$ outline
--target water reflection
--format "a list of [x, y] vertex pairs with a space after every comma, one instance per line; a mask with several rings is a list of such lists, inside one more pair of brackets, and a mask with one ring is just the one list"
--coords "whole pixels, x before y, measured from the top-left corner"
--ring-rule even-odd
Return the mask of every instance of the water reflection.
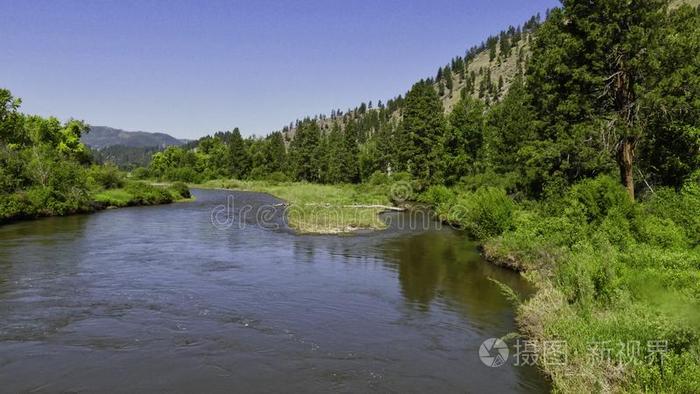
[[[519, 289], [524, 285], [518, 275], [481, 262], [475, 246], [450, 229], [408, 230], [392, 225], [387, 231], [351, 237], [303, 236], [251, 226], [221, 230], [209, 223], [212, 207], [226, 202], [227, 192], [196, 191], [196, 203], [107, 211], [93, 215], [49, 219], [0, 227], [0, 380], [5, 391], [14, 392], [46, 388], [50, 391], [102, 391], [124, 386], [125, 391], [187, 391], [230, 392], [232, 387], [242, 391], [417, 391], [462, 392], [466, 391], [539, 392], [548, 387], [533, 370], [506, 367], [495, 369], [482, 366], [475, 353], [482, 339], [514, 330], [512, 309], [487, 277], [492, 277]], [[270, 196], [235, 192], [237, 201], [260, 205], [277, 202]], [[404, 220], [400, 212], [391, 217]]]

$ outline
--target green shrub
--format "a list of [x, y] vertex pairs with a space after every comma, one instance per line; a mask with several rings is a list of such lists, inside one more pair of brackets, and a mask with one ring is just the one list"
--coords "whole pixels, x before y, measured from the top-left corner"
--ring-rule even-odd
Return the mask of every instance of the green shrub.
[[511, 228], [513, 223], [513, 215], [516, 210], [516, 206], [512, 199], [506, 195], [505, 191], [501, 189], [487, 187], [479, 189], [475, 192], [471, 192], [459, 195], [456, 201], [455, 206], [451, 208], [447, 219], [464, 227], [471, 236], [477, 239], [485, 239], [502, 234], [505, 231]]
[[114, 189], [123, 187], [125, 183], [124, 174], [115, 166], [111, 164], [105, 165], [93, 165], [88, 171], [88, 177], [94, 181], [99, 186], [105, 189]]
[[133, 196], [130, 202], [130, 205], [151, 205], [169, 203], [173, 201], [172, 195], [165, 189], [144, 183], [140, 182], [128, 182], [124, 189]]
[[268, 182], [275, 184], [281, 183], [290, 182], [291, 180], [288, 175], [282, 172], [278, 171], [267, 175], [265, 178]]
[[648, 243], [650, 245], [665, 248], [674, 248], [672, 249], [684, 248], [688, 246], [687, 238], [684, 230], [672, 220], [667, 218], [663, 219], [652, 215], [644, 215], [637, 222], [637, 226], [638, 238], [640, 242]]
[[203, 176], [192, 168], [188, 167], [184, 167], [180, 168], [168, 168], [163, 175], [163, 178], [170, 181], [179, 181], [189, 183], [200, 183], [204, 178]]
[[642, 205], [645, 212], [663, 219], [670, 219], [683, 229], [690, 242], [696, 245], [700, 243], [700, 187], [695, 180], [690, 179], [683, 187], [679, 193], [669, 188], [660, 188], [652, 195]]
[[474, 191], [484, 187], [494, 187], [504, 189], [508, 193], [515, 193], [518, 179], [517, 174], [513, 172], [504, 174], [498, 174], [491, 170], [484, 171], [486, 172], [462, 177], [458, 184], [459, 187], [469, 191]]
[[425, 191], [418, 196], [418, 201], [437, 207], [446, 205], [450, 205], [455, 202], [456, 196], [454, 192], [445, 186], [441, 185], [436, 185], [430, 187]]
[[607, 245], [614, 246], [620, 249], [624, 250], [632, 247], [635, 243], [630, 221], [625, 212], [622, 212], [616, 207], [608, 211], [600, 223], [595, 223], [591, 225], [592, 238], [595, 244], [600, 247], [604, 247]]
[[627, 217], [631, 215], [633, 211], [634, 203], [629, 197], [626, 191], [618, 181], [607, 175], [603, 175], [593, 179], [585, 180], [573, 186], [561, 202], [562, 205], [556, 207], [556, 211], [565, 212], [576, 215], [580, 214], [584, 216], [588, 223], [601, 223], [606, 217], [609, 211], [615, 209], [617, 213]]
[[142, 167], [138, 167], [131, 171], [130, 175], [133, 179], [144, 180], [142, 179], [147, 179], [151, 176], [147, 168]]
[[37, 214], [26, 193], [22, 192], [18, 192], [10, 195], [0, 195], [0, 222], [8, 220], [26, 217], [32, 217]]
[[390, 181], [389, 177], [385, 172], [381, 171], [375, 171], [369, 178], [368, 183], [372, 185], [381, 185], [388, 184]]
[[189, 187], [184, 183], [182, 182], [177, 182], [173, 184], [172, 184], [170, 188], [176, 192], [179, 197], [186, 198], [191, 198], [191, 195]]

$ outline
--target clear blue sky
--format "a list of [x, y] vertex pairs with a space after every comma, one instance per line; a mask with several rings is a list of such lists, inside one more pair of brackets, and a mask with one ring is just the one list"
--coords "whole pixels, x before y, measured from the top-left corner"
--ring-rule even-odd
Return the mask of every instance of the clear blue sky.
[[244, 135], [264, 135], [296, 119], [337, 108], [346, 109], [365, 101], [385, 100], [408, 90], [414, 81], [434, 74], [440, 65], [511, 24], [518, 25], [536, 13], [558, 5], [557, 0], [416, 0], [212, 1], [156, 1], [0, 0], [0, 85], [23, 99], [23, 112], [82, 119], [94, 125], [105, 125], [129, 130], [164, 131], [181, 138], [194, 138], [216, 131], [240, 127]]

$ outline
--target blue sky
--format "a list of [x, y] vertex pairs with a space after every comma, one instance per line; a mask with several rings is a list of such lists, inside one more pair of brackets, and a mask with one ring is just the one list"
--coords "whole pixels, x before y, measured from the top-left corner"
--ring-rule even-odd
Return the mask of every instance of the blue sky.
[[273, 1], [136, 1], [0, 0], [0, 85], [23, 99], [23, 112], [82, 119], [94, 125], [105, 125], [129, 130], [164, 131], [180, 138], [194, 138], [216, 131], [240, 127], [244, 135], [263, 135], [303, 116], [353, 107], [363, 101], [385, 100], [408, 90], [414, 81], [434, 74], [440, 65], [511, 24], [518, 25], [536, 13], [558, 5], [557, 0], [403, 0], [361, 1], [357, 0]]

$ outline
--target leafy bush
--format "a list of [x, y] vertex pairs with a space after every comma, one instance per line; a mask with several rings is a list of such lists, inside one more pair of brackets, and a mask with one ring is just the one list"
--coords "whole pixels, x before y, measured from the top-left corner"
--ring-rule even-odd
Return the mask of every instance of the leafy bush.
[[267, 181], [273, 183], [273, 184], [278, 183], [282, 183], [289, 182], [290, 180], [289, 176], [282, 172], [278, 171], [270, 174], [265, 177]]
[[[627, 249], [635, 245], [635, 239], [632, 230], [631, 223], [625, 212], [621, 212], [618, 208], [613, 208], [607, 212], [605, 216], [600, 223], [595, 223], [590, 226], [591, 237], [594, 243], [599, 247], [613, 246], [620, 249]], [[585, 237], [585, 233], [581, 235]]]
[[593, 179], [585, 180], [573, 186], [555, 209], [559, 212], [568, 212], [575, 215], [583, 215], [586, 219], [588, 223], [600, 223], [607, 217], [609, 210], [616, 210], [617, 214], [628, 216], [633, 212], [634, 203], [629, 197], [627, 193], [618, 181], [608, 176], [604, 175]]
[[179, 197], [186, 198], [191, 198], [191, 195], [189, 187], [186, 184], [182, 182], [176, 182], [169, 187], [176, 192]]
[[684, 248], [688, 246], [687, 238], [684, 230], [672, 220], [666, 218], [662, 219], [652, 215], [644, 215], [641, 220], [638, 220], [637, 229], [639, 241], [654, 246], [672, 249]]
[[517, 174], [513, 172], [504, 174], [497, 174], [492, 170], [487, 170], [485, 172], [462, 177], [458, 185], [466, 190], [475, 191], [484, 187], [494, 187], [503, 189], [510, 193], [515, 193], [518, 179]]
[[372, 185], [381, 185], [388, 184], [390, 181], [389, 177], [385, 172], [381, 171], [375, 171], [369, 178], [368, 183]]
[[87, 176], [104, 189], [114, 189], [123, 187], [125, 183], [124, 175], [116, 166], [109, 164], [100, 166], [96, 164], [90, 168]]
[[31, 217], [36, 215], [35, 208], [31, 203], [26, 193], [22, 192], [18, 192], [10, 195], [0, 195], [0, 222], [12, 219], [24, 217]]
[[140, 182], [130, 182], [125, 186], [124, 190], [133, 196], [130, 202], [130, 205], [151, 205], [167, 203], [174, 201], [171, 195], [166, 189]]
[[445, 186], [441, 185], [435, 185], [437, 186], [432, 186], [418, 196], [418, 201], [432, 205], [438, 207], [449, 205], [455, 202], [456, 196], [454, 192]]
[[192, 168], [188, 167], [183, 167], [181, 168], [169, 168], [164, 172], [163, 177], [166, 180], [173, 181], [177, 181], [191, 183], [199, 183], [203, 180], [203, 176]]
[[458, 196], [456, 204], [450, 211], [447, 219], [463, 226], [471, 236], [481, 240], [496, 236], [511, 228], [513, 223], [513, 215], [516, 210], [516, 206], [512, 199], [506, 195], [505, 191], [501, 189], [488, 187], [479, 189], [475, 192], [466, 193]]
[[679, 193], [669, 188], [659, 188], [648, 200], [643, 203], [644, 210], [648, 213], [663, 219], [670, 219], [684, 230], [689, 240], [696, 245], [700, 243], [700, 199], [700, 186], [695, 179], [690, 179], [683, 187]]
[[141, 180], [146, 179], [150, 177], [150, 174], [147, 168], [142, 167], [138, 167], [131, 171], [130, 175], [132, 178]]

